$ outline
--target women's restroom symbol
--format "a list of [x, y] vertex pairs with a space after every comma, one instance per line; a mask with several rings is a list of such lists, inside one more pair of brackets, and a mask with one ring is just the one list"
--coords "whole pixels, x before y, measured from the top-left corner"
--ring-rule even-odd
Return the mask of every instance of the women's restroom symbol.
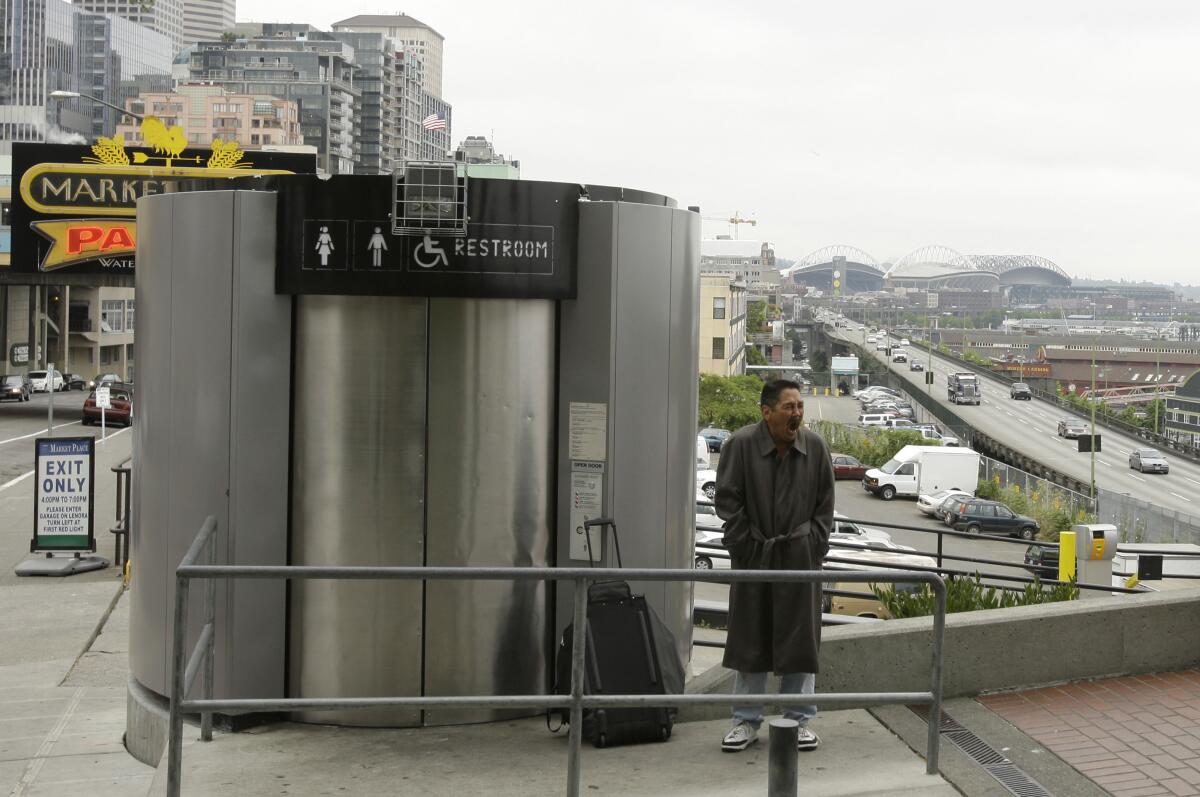
[[333, 240], [328, 231], [328, 226], [321, 226], [315, 249], [319, 253], [322, 268], [328, 266], [329, 255], [333, 252], [334, 248]]

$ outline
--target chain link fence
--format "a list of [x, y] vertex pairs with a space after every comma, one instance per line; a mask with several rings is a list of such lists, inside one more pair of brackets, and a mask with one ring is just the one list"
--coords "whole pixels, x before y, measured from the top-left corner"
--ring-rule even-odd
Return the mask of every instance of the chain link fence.
[[1187, 543], [1200, 544], [1200, 519], [1195, 516], [1163, 508], [1122, 493], [1101, 489], [1098, 493], [1098, 522], [1114, 524], [1118, 529], [1121, 541], [1135, 543]]
[[1074, 517], [1079, 513], [1092, 511], [1092, 499], [1087, 495], [1070, 489], [990, 457], [981, 456], [979, 480], [997, 482], [1000, 488], [1015, 487], [1027, 496], [1037, 495], [1042, 496], [1049, 502], [1057, 502]]

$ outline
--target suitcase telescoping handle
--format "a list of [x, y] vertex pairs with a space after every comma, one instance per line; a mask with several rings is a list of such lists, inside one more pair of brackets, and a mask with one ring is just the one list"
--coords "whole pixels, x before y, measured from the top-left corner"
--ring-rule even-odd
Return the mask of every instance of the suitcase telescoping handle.
[[612, 528], [618, 568], [623, 568], [618, 536], [615, 521], [611, 518], [598, 518], [585, 521], [584, 526], [587, 549], [589, 557], [589, 565], [594, 567], [595, 563], [592, 554], [590, 531], [592, 527], [599, 527], [608, 526]]

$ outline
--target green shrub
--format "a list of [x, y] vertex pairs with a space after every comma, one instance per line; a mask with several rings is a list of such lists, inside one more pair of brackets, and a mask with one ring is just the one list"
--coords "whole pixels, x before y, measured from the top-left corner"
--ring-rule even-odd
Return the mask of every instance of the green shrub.
[[[1079, 592], [1074, 582], [1044, 587], [1037, 577], [1020, 592], [982, 585], [980, 573], [976, 573], [973, 577], [951, 576], [946, 579], [947, 599], [947, 612], [951, 613], [1055, 602], [1077, 599]], [[872, 591], [894, 619], [933, 615], [935, 602], [932, 590], [928, 585], [923, 585], [919, 591], [897, 591], [890, 585], [872, 585]]]
[[862, 429], [825, 420], [807, 421], [807, 427], [823, 438], [831, 450], [853, 456], [866, 465], [877, 467], [892, 459], [899, 450], [907, 445], [921, 445], [926, 442], [920, 433], [908, 430]]

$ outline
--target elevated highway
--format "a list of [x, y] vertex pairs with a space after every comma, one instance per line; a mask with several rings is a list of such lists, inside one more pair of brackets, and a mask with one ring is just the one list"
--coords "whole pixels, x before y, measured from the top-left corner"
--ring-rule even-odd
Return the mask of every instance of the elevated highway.
[[[1087, 485], [1091, 483], [1091, 454], [1077, 452], [1077, 441], [1057, 436], [1057, 423], [1063, 417], [1075, 417], [1089, 422], [1085, 414], [1072, 413], [1044, 400], [1019, 401], [1010, 399], [1008, 383], [983, 375], [978, 376], [982, 394], [981, 405], [955, 405], [945, 398], [948, 373], [964, 370], [961, 363], [934, 352], [931, 359], [927, 350], [910, 346], [905, 350], [928, 367], [931, 362], [935, 376], [933, 385], [926, 387], [922, 373], [910, 371], [907, 363], [886, 363], [896, 376], [916, 384], [915, 390], [926, 390], [939, 403], [956, 413], [965, 423], [1028, 457]], [[1200, 516], [1200, 465], [1169, 454], [1170, 472], [1165, 475], [1140, 473], [1128, 467], [1128, 456], [1132, 449], [1148, 447], [1146, 442], [1100, 426], [1103, 450], [1096, 456], [1095, 479], [1098, 488], [1128, 495], [1164, 508], [1194, 516]], [[865, 336], [861, 325], [851, 322], [848, 328], [826, 327], [826, 332], [835, 339], [854, 344], [880, 362], [887, 362], [883, 352], [876, 352], [864, 344]]]

